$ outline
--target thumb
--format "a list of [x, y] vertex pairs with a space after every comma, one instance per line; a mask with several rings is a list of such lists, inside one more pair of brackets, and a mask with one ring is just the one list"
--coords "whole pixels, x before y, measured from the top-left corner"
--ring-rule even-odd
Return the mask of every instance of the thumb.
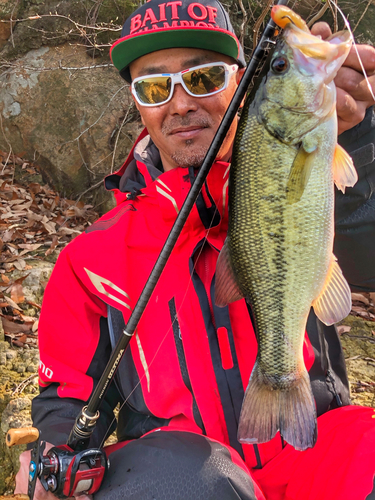
[[323, 40], [327, 39], [332, 33], [330, 26], [325, 22], [317, 22], [317, 23], [313, 25], [311, 29], [311, 33], [315, 36], [321, 36]]

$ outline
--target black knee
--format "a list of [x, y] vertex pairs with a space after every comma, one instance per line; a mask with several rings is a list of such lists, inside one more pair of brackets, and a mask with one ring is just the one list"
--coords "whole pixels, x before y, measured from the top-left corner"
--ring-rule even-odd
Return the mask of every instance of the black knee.
[[111, 466], [100, 490], [95, 496], [95, 500], [115, 500], [120, 499], [149, 500], [256, 500], [252, 479], [247, 473], [233, 462], [229, 450], [224, 446], [210, 440], [203, 436], [187, 432], [171, 431], [158, 431], [131, 442], [122, 448], [114, 452], [110, 457]]

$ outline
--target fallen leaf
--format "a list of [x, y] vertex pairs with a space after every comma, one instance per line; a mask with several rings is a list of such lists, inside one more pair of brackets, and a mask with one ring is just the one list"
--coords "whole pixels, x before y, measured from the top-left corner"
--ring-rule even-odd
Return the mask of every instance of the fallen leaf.
[[344, 333], [348, 333], [351, 329], [351, 327], [346, 325], [339, 325], [338, 327], [337, 325], [337, 330], [339, 335], [342, 335]]
[[15, 230], [8, 230], [3, 234], [2, 241], [5, 243], [12, 241], [13, 236], [15, 232]]
[[27, 335], [25, 334], [22, 335], [16, 339], [20, 342], [25, 343], [27, 339]]
[[56, 227], [56, 223], [52, 222], [43, 222], [42, 220], [42, 223], [45, 228], [49, 234], [54, 233], [56, 232], [55, 225]]
[[28, 186], [29, 190], [34, 194], [38, 194], [41, 190], [41, 185], [38, 183], [30, 183]]
[[24, 343], [18, 340], [13, 340], [12, 338], [11, 342], [13, 346], [14, 345], [18, 347], [24, 347]]
[[60, 227], [58, 231], [60, 233], [64, 235], [80, 234], [80, 231], [75, 230], [75, 229], [64, 227]]
[[22, 310], [11, 298], [4, 296], [5, 301], [12, 307], [20, 311]]
[[369, 299], [363, 295], [359, 293], [353, 293], [351, 294], [352, 298], [352, 301], [359, 301], [367, 305], [370, 303]]
[[26, 266], [26, 264], [25, 260], [21, 259], [18, 260], [14, 262], [14, 266], [20, 271], [24, 270]]
[[20, 244], [17, 246], [28, 251], [33, 251], [37, 249], [43, 245], [41, 244], [31, 244], [28, 243], [24, 244]]
[[52, 241], [50, 247], [45, 253], [46, 256], [50, 255], [56, 247], [58, 243], [58, 237], [57, 235], [53, 235], [52, 237]]
[[31, 333], [31, 329], [29, 325], [20, 324], [13, 321], [11, 321], [4, 317], [1, 318], [1, 319], [4, 330], [4, 332], [11, 334], [22, 333]]
[[27, 300], [26, 303], [32, 306], [33, 307], [38, 308], [36, 309], [41, 309], [41, 305], [38, 304], [32, 301]]
[[17, 304], [23, 303], [25, 300], [22, 284], [20, 283], [14, 283], [11, 287], [10, 291], [11, 297], [12, 300]]

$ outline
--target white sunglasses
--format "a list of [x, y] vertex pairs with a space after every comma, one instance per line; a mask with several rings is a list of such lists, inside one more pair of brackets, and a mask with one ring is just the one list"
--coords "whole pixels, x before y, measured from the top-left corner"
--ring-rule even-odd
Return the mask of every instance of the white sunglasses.
[[143, 76], [136, 78], [132, 81], [131, 88], [132, 93], [138, 103], [143, 106], [158, 106], [166, 103], [172, 98], [175, 84], [179, 83], [190, 96], [197, 97], [203, 97], [210, 96], [222, 91], [227, 88], [231, 75], [235, 73], [238, 69], [238, 64], [229, 65], [223, 62], [217, 62], [189, 68], [177, 73], [166, 73]]

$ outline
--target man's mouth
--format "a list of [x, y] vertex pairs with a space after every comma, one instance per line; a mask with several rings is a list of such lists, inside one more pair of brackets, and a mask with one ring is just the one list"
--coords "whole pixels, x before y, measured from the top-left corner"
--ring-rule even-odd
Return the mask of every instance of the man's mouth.
[[175, 117], [167, 123], [162, 124], [162, 131], [163, 135], [167, 136], [171, 136], [185, 140], [193, 139], [201, 132], [205, 129], [211, 126], [210, 120], [205, 117], [200, 118], [196, 117], [193, 121], [191, 117]]
[[197, 126], [183, 127], [179, 127], [171, 130], [168, 135], [174, 136], [186, 140], [191, 139], [198, 135], [201, 131], [208, 127], [206, 127], [199, 125], [195, 125]]

